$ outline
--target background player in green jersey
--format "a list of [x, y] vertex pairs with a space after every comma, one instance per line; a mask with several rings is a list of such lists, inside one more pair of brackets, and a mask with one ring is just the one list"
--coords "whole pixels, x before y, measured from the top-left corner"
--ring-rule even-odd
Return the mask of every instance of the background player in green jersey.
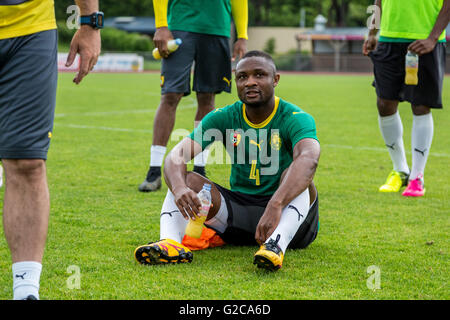
[[[179, 0], [154, 0], [155, 22], [157, 30], [154, 36], [153, 40], [163, 58], [161, 70], [161, 100], [154, 119], [152, 144], [150, 154], [150, 166], [146, 178], [138, 189], [143, 192], [155, 191], [161, 187], [161, 168], [165, 154], [167, 144], [175, 122], [176, 109], [182, 97], [190, 94], [190, 80], [191, 68], [194, 62], [193, 87], [197, 97], [197, 111], [195, 117], [196, 122], [200, 121], [207, 113], [214, 109], [215, 94], [225, 91], [230, 93], [231, 87], [231, 60], [242, 56], [246, 50], [248, 11], [247, 0], [199, 0], [195, 1]], [[194, 171], [204, 175], [204, 167], [207, 156], [207, 150], [202, 154], [197, 155], [194, 160]], [[232, 58], [230, 54], [229, 41], [231, 30], [231, 20], [232, 16], [236, 27], [237, 39], [234, 45]], [[182, 43], [178, 50], [170, 54], [167, 47], [167, 41], [176, 38], [180, 38]]]
[[[363, 46], [363, 54], [369, 55], [374, 65], [375, 85], [377, 96], [377, 104], [379, 116], [379, 127], [393, 163], [393, 168], [386, 181], [379, 189], [380, 192], [399, 192], [402, 186], [408, 185], [402, 194], [406, 196], [423, 196], [425, 192], [423, 175], [431, 146], [434, 128], [431, 108], [442, 109], [442, 90], [445, 67], [445, 30], [450, 20], [450, 0], [376, 0], [375, 4], [380, 8], [381, 16], [380, 37], [377, 41], [378, 27], [371, 29], [367, 39]], [[403, 141], [403, 126], [398, 110], [398, 104], [402, 101], [407, 101], [411, 104], [413, 115], [412, 135], [411, 139], [412, 157], [411, 171], [406, 159]], [[409, 50], [419, 55], [418, 85], [405, 85], [405, 56]]]
[[[160, 225], [160, 241], [138, 247], [135, 251], [135, 259], [142, 264], [192, 262], [192, 252], [182, 242], [188, 219], [198, 213], [200, 204], [197, 194], [205, 183], [212, 183], [212, 205], [205, 224], [216, 231], [226, 243], [240, 245], [261, 245], [254, 257], [254, 264], [270, 270], [280, 269], [287, 248], [305, 248], [315, 239], [318, 231], [318, 196], [313, 180], [320, 153], [320, 147], [317, 139], [315, 123], [312, 117], [298, 107], [275, 96], [274, 89], [278, 84], [280, 77], [270, 56], [260, 51], [251, 51], [245, 55], [236, 67], [236, 82], [238, 94], [241, 101], [208, 114], [190, 136], [183, 139], [167, 156], [164, 172], [169, 189], [162, 207]], [[221, 141], [233, 159], [229, 190], [194, 172], [186, 172], [186, 163], [214, 141]]]

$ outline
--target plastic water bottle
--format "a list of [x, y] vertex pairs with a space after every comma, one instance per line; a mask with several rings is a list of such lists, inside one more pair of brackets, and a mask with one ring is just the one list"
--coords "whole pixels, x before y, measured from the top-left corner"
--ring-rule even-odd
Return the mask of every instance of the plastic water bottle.
[[[169, 40], [167, 43], [167, 45], [169, 52], [173, 52], [177, 50], [180, 45], [181, 45], [182, 41], [181, 39], [177, 38], [178, 39]], [[154, 48], [152, 52], [154, 59], [158, 60], [162, 58], [159, 52], [158, 48]]]
[[419, 59], [418, 55], [410, 51], [408, 51], [408, 52], [405, 59], [405, 84], [410, 85], [417, 85], [418, 83], [418, 75]]
[[211, 184], [204, 184], [202, 190], [198, 193], [198, 197], [201, 203], [201, 207], [200, 211], [195, 220], [190, 219], [186, 228], [185, 233], [187, 235], [194, 238], [200, 238], [203, 229], [204, 223], [206, 219], [212, 203], [211, 192]]

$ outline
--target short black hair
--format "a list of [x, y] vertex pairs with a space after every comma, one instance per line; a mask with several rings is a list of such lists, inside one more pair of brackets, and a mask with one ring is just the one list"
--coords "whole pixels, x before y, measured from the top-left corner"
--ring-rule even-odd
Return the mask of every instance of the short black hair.
[[265, 58], [270, 61], [274, 62], [273, 59], [270, 54], [267, 53], [263, 51], [256, 50], [253, 50], [246, 52], [242, 58], [242, 59], [250, 57], [261, 57]]
[[271, 55], [263, 51], [256, 50], [253, 50], [246, 52], [243, 56], [241, 60], [252, 57], [261, 57], [265, 59], [271, 63], [274, 69], [274, 74], [277, 71], [275, 63]]

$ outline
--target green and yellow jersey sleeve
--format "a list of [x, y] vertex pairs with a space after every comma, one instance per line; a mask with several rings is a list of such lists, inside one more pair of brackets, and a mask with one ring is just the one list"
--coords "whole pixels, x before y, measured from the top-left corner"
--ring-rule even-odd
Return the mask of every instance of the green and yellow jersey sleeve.
[[236, 28], [237, 37], [240, 38], [248, 39], [248, 31], [247, 33], [248, 25], [248, 0], [231, 0], [231, 8], [232, 14]]
[[[193, 140], [200, 144], [203, 150], [211, 144], [216, 141], [217, 137], [214, 133], [220, 133], [221, 137], [223, 138], [225, 131], [223, 127], [225, 123], [229, 123], [229, 116], [226, 110], [230, 107], [225, 107], [223, 108], [218, 108], [212, 111], [205, 116], [199, 124], [198, 127], [193, 130], [189, 136]], [[222, 140], [219, 142], [223, 142], [223, 139]]]
[[168, 7], [169, 0], [153, 0], [153, 4], [155, 17], [155, 26], [156, 28], [163, 27], [167, 27], [168, 25], [167, 19]]

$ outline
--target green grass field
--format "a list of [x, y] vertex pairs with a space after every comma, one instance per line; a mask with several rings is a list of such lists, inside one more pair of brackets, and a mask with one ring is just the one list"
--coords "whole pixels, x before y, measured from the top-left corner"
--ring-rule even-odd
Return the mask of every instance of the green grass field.
[[[370, 76], [312, 75], [283, 74], [276, 90], [277, 95], [300, 106], [315, 117], [322, 150], [321, 157], [315, 180], [320, 196], [320, 232], [314, 243], [304, 250], [288, 250], [281, 271], [272, 273], [256, 269], [251, 260], [256, 248], [227, 246], [194, 253], [194, 260], [192, 264], [146, 267], [134, 262], [133, 251], [137, 246], [158, 239], [160, 207], [167, 191], [166, 185], [156, 193], [146, 194], [138, 192], [137, 188], [144, 178], [148, 167], [154, 114], [159, 101], [159, 74], [90, 74], [78, 87], [72, 83], [73, 74], [60, 74], [54, 132], [48, 160], [48, 177], [51, 194], [51, 216], [40, 291], [41, 299], [352, 299], [449, 299], [449, 270], [450, 144], [450, 78], [445, 78], [444, 99], [446, 110], [434, 112], [435, 134], [425, 176], [427, 192], [423, 199], [409, 199], [397, 194], [381, 194], [376, 191], [391, 169], [391, 163], [378, 129], [375, 95]], [[12, 284], [10, 254], [2, 231], [0, 231], [0, 299], [12, 299]], [[176, 128], [192, 129], [195, 109], [195, 95], [182, 99], [177, 115]], [[225, 165], [208, 165], [207, 172], [210, 179], [227, 187], [229, 168]], [[402, 104], [400, 110], [404, 125], [405, 143], [410, 164], [411, 113], [408, 104]], [[380, 290], [370, 290], [366, 282], [372, 274], [366, 271], [371, 265], [379, 268]], [[81, 275], [80, 289], [71, 289], [67, 282], [73, 274], [68, 272], [69, 266], [78, 266]], [[216, 105], [220, 107], [236, 101], [236, 91], [233, 87], [233, 93], [217, 95]]]

